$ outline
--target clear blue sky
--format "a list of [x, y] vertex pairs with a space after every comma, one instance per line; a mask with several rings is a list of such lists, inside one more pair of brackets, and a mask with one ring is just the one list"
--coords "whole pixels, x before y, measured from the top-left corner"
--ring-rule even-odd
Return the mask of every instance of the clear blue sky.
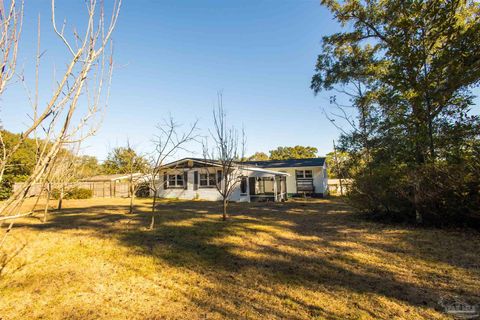
[[[322, 36], [337, 31], [339, 27], [328, 12], [315, 0], [246, 0], [236, 1], [214, 0], [170, 0], [166, 1], [124, 0], [119, 23], [114, 35], [116, 69], [114, 75], [109, 108], [99, 134], [86, 142], [84, 152], [103, 160], [111, 147], [125, 144], [127, 137], [140, 151], [148, 151], [156, 124], [171, 113], [177, 121], [188, 124], [198, 118], [201, 129], [206, 133], [211, 124], [211, 110], [218, 90], [223, 90], [225, 107], [231, 124], [238, 127], [245, 126], [248, 139], [248, 154], [258, 151], [266, 152], [279, 146], [309, 145], [317, 147], [321, 156], [332, 150], [332, 140], [340, 134], [322, 114], [321, 108], [328, 105], [327, 93], [315, 97], [309, 87]], [[50, 0], [26, 1], [25, 22], [19, 61], [27, 76], [32, 76], [36, 36], [36, 18], [39, 12], [42, 18], [42, 48], [48, 50], [43, 58], [42, 74], [49, 76], [53, 65], [65, 60], [65, 53], [50, 29]], [[6, 129], [18, 132], [25, 127], [25, 115], [28, 111], [28, 103], [23, 90], [13, 83], [0, 102], [0, 116]], [[80, 24], [83, 0], [58, 0], [58, 18], [67, 16], [69, 23]], [[191, 146], [197, 152], [202, 148]]]
[[[140, 150], [147, 151], [157, 122], [171, 114], [180, 122], [189, 123], [198, 118], [201, 129], [206, 132], [211, 124], [211, 110], [218, 90], [223, 90], [225, 107], [231, 124], [239, 127], [245, 125], [248, 139], [248, 153], [270, 150], [278, 146], [309, 145], [318, 147], [320, 156], [330, 151], [333, 139], [339, 134], [321, 113], [321, 106], [328, 102], [321, 96], [315, 97], [309, 87], [322, 35], [334, 32], [337, 27], [328, 12], [314, 0], [271, 0], [233, 1], [211, 0], [168, 1], [124, 0], [119, 23], [114, 36], [116, 69], [114, 75], [109, 109], [99, 133], [85, 143], [85, 152], [103, 159], [111, 147], [124, 144], [128, 137]], [[48, 50], [43, 58], [42, 74], [49, 76], [54, 62], [66, 61], [60, 44], [51, 32], [50, 17], [50, 0], [26, 1], [25, 22], [19, 61], [27, 76], [33, 74], [37, 15], [42, 14], [42, 48]], [[0, 116], [6, 129], [18, 132], [25, 128], [25, 115], [28, 111], [28, 102], [19, 84], [12, 84], [0, 102]], [[83, 1], [58, 0], [58, 18], [67, 17], [69, 23], [80, 23]], [[192, 146], [198, 152], [200, 147]]]

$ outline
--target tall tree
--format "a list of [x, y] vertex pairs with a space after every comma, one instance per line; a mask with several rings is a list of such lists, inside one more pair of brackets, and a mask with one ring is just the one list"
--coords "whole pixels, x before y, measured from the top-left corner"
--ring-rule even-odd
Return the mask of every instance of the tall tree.
[[268, 155], [266, 153], [262, 152], [255, 152], [255, 153], [246, 159], [249, 161], [265, 161], [270, 159]]
[[100, 174], [103, 168], [102, 167], [99, 163], [97, 158], [94, 156], [84, 155], [77, 157], [78, 167], [79, 165], [79, 170], [77, 173], [80, 179], [81, 178], [90, 177], [95, 175]]
[[[37, 149], [38, 149], [35, 139], [27, 138], [18, 148], [18, 149], [8, 160], [5, 165], [3, 177], [2, 176], [0, 187], [0, 200], [8, 199], [12, 195], [13, 184], [16, 182], [21, 182], [26, 180], [32, 171], [35, 165]], [[20, 141], [22, 135], [13, 133], [6, 130], [2, 130], [0, 135], [4, 146], [7, 152], [17, 145]]]
[[348, 179], [352, 175], [350, 163], [350, 156], [348, 152], [342, 151], [337, 150], [337, 152], [333, 151], [326, 154], [326, 159], [328, 176], [329, 178], [340, 179], [340, 178], [344, 179]]
[[270, 151], [270, 159], [273, 160], [299, 159], [306, 158], [313, 158], [317, 157], [318, 149], [314, 147], [308, 146], [300, 146], [299, 145], [292, 147], [279, 147], [276, 149]]
[[138, 189], [141, 176], [135, 175], [138, 173], [145, 173], [150, 171], [148, 159], [137, 152], [127, 139], [127, 143], [125, 147], [118, 147], [114, 149], [108, 154], [107, 158], [103, 164], [103, 171], [108, 174], [124, 174], [128, 175], [130, 200], [129, 213], [132, 214], [134, 210], [134, 204], [135, 194]]
[[422, 176], [431, 167], [436, 168], [437, 163], [445, 161], [456, 161], [472, 149], [469, 145], [478, 138], [478, 117], [470, 114], [473, 98], [470, 88], [480, 82], [480, 4], [476, 1], [458, 0], [394, 1], [322, 0], [322, 4], [328, 8], [346, 30], [323, 38], [322, 51], [318, 58], [311, 86], [315, 93], [324, 90], [333, 90], [348, 97], [358, 112], [358, 128], [342, 136], [343, 147], [358, 152], [374, 152], [366, 157], [371, 177], [376, 177], [371, 165], [397, 170], [398, 175], [405, 166], [411, 174], [405, 179], [411, 192], [411, 200], [418, 222], [422, 221], [426, 198], [431, 187]]
[[148, 160], [143, 156], [138, 154], [127, 140], [127, 146], [123, 147], [117, 147], [110, 151], [107, 157], [102, 166], [103, 168], [103, 172], [107, 174], [127, 174], [137, 172], [144, 172], [148, 166]]

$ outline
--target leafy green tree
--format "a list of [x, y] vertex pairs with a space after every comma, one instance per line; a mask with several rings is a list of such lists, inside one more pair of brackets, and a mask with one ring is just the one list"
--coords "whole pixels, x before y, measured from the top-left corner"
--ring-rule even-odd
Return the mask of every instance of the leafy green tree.
[[[14, 182], [23, 182], [30, 176], [37, 160], [37, 154], [45, 144], [45, 141], [41, 139], [26, 138], [20, 145], [16, 152], [13, 153], [6, 166], [2, 181], [0, 185], [0, 199], [7, 199], [11, 194]], [[86, 155], [78, 157], [66, 149], [60, 149], [58, 155], [62, 159], [69, 158], [75, 164], [76, 176], [78, 178], [92, 176], [101, 172], [101, 167], [95, 157]], [[5, 150], [10, 150], [20, 142], [21, 135], [10, 132], [2, 129], [1, 133]], [[58, 167], [58, 163], [53, 165]]]
[[132, 147], [126, 146], [128, 147], [118, 147], [114, 149], [108, 154], [107, 158], [103, 164], [103, 172], [106, 174], [114, 174], [123, 173], [127, 174], [137, 172], [145, 172], [146, 168], [148, 168], [148, 162], [146, 158], [141, 155], [138, 155], [136, 151]]
[[[465, 194], [474, 194], [478, 188], [478, 179], [459, 179], [451, 173], [454, 168], [468, 177], [473, 177], [478, 170], [478, 164], [471, 156], [478, 153], [479, 117], [470, 113], [474, 98], [470, 88], [480, 83], [480, 4], [476, 1], [393, 1], [324, 0], [320, 2], [327, 7], [342, 26], [348, 26], [344, 31], [323, 37], [322, 51], [318, 58], [311, 86], [315, 93], [324, 90], [332, 90], [345, 96], [357, 110], [358, 117], [354, 123], [349, 121], [353, 129], [343, 134], [340, 147], [349, 153], [358, 168], [356, 178], [358, 195], [368, 195], [368, 199], [360, 196], [358, 203], [371, 201], [370, 211], [383, 211], [391, 214], [400, 211], [412, 213], [418, 222], [422, 222], [426, 214], [433, 220], [447, 210], [440, 204], [449, 204], [449, 210], [464, 202], [475, 203], [476, 199], [467, 199], [462, 196], [448, 198], [449, 203], [443, 198], [459, 189], [470, 189]], [[460, 184], [455, 186], [440, 183], [448, 176]], [[331, 100], [336, 103], [338, 97], [334, 96]], [[388, 180], [389, 186], [382, 187]], [[396, 179], [385, 179], [390, 176]]]
[[[37, 145], [34, 139], [29, 139], [27, 138], [9, 160], [5, 167], [5, 171], [0, 186], [0, 200], [6, 199], [11, 195], [14, 182], [20, 182], [25, 181], [30, 174], [35, 164], [37, 151]], [[3, 129], [1, 133], [5, 150], [10, 150], [20, 142], [20, 135], [12, 133]]]
[[313, 158], [317, 157], [318, 148], [307, 146], [300, 146], [298, 145], [293, 147], [279, 147], [276, 149], [270, 151], [270, 159], [273, 160], [298, 159], [307, 158]]
[[[15, 181], [22, 181], [24, 176], [28, 176], [31, 172], [35, 164], [37, 151], [37, 146], [35, 140], [27, 138], [24, 142], [12, 156], [6, 166], [4, 175], [9, 175], [13, 177]], [[15, 134], [5, 130], [2, 130], [2, 136], [4, 145], [6, 150], [10, 150], [14, 146], [20, 141], [20, 134]]]
[[247, 161], [265, 161], [270, 159], [268, 155], [266, 153], [262, 152], [255, 152], [253, 155], [247, 158]]
[[107, 159], [103, 165], [105, 173], [109, 174], [122, 173], [128, 175], [130, 199], [129, 214], [133, 213], [134, 209], [134, 202], [135, 194], [140, 186], [138, 178], [133, 175], [136, 173], [147, 173], [150, 167], [147, 159], [135, 151], [128, 141], [126, 147], [117, 147], [111, 152], [109, 154]]
[[326, 158], [327, 168], [328, 177], [334, 179], [340, 179], [338, 178], [347, 179], [352, 176], [351, 170], [350, 159], [349, 153], [344, 151], [336, 151], [336, 160], [335, 157], [335, 152], [331, 152], [326, 154]]
[[93, 156], [85, 155], [81, 156], [79, 156], [76, 162], [76, 166], [78, 167], [78, 176], [81, 177], [89, 177], [100, 174], [102, 171], [102, 167], [99, 163], [97, 158]]

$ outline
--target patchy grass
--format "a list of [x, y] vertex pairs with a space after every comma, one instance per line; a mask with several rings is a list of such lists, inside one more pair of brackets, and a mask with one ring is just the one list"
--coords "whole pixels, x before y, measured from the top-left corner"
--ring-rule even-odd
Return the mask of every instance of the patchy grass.
[[306, 203], [301, 202], [248, 204], [231, 204], [231, 218], [225, 223], [220, 220], [221, 207], [218, 203], [172, 201], [159, 203], [156, 230], [148, 231], [150, 200], [139, 200], [136, 213], [128, 216], [128, 199], [66, 200], [63, 212], [53, 212], [50, 221], [44, 224], [34, 217], [19, 221], [7, 243], [7, 251], [18, 253], [4, 269], [0, 278], [0, 319], [44, 318], [49, 319], [353, 319], [448, 319], [437, 303], [442, 296], [460, 296], [474, 303], [480, 302], [480, 235], [471, 231], [422, 229], [380, 224], [360, 219], [339, 200], [323, 200]]

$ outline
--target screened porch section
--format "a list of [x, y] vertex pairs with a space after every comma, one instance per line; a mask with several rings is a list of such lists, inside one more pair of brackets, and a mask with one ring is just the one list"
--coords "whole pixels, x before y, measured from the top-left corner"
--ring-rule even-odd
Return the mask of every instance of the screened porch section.
[[248, 178], [249, 184], [249, 189], [250, 201], [274, 201], [274, 202], [287, 200], [287, 191], [286, 176], [273, 175], [275, 176], [250, 177]]

